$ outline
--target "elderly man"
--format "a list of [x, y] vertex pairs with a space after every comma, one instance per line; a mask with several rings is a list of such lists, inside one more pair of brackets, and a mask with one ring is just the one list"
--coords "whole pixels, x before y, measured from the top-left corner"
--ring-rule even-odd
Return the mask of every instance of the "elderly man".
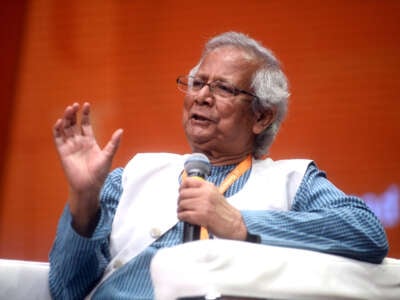
[[213, 38], [206, 45], [201, 59], [188, 75], [177, 78], [178, 89], [184, 91], [183, 126], [192, 151], [205, 154], [211, 163], [211, 171], [206, 181], [183, 176], [183, 167], [188, 155], [168, 154], [138, 154], [123, 168], [117, 169], [108, 174], [112, 159], [118, 147], [122, 130], [115, 131], [107, 145], [101, 150], [94, 138], [90, 122], [90, 107], [88, 103], [83, 104], [81, 122], [76, 122], [80, 104], [69, 106], [54, 126], [54, 139], [69, 186], [68, 203], [60, 221], [50, 258], [51, 267], [49, 279], [52, 295], [58, 299], [80, 299], [88, 295], [94, 299], [152, 299], [153, 293], [149, 271], [150, 261], [158, 249], [181, 244], [184, 223], [199, 225], [206, 229], [210, 237], [309, 249], [376, 263], [380, 263], [389, 249], [383, 227], [361, 199], [346, 195], [331, 184], [313, 162], [308, 160], [274, 161], [265, 157], [286, 113], [288, 94], [287, 81], [278, 62], [271, 52], [252, 39], [240, 33], [228, 32]]

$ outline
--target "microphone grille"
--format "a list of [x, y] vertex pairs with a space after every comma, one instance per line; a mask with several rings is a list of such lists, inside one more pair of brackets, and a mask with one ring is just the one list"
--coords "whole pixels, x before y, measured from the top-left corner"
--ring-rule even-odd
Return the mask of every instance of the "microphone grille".
[[189, 157], [185, 162], [184, 164], [184, 168], [186, 172], [189, 176], [199, 176], [204, 178], [210, 174], [211, 166], [210, 162], [206, 155], [205, 155], [201, 153], [194, 153], [189, 156]]

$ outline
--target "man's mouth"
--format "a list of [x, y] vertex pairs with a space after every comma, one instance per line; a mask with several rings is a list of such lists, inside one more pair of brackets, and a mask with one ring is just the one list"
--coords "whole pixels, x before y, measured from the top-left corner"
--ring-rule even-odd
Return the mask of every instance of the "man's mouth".
[[197, 121], [212, 121], [204, 116], [198, 114], [194, 114], [190, 117], [193, 119]]

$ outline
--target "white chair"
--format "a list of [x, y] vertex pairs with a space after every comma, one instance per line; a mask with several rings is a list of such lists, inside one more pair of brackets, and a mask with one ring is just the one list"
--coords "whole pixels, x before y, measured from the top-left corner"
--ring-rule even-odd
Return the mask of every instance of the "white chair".
[[157, 300], [192, 299], [223, 299], [230, 296], [236, 299], [310, 299], [377, 299], [400, 300], [400, 260], [389, 258], [385, 258], [382, 264], [373, 264], [327, 254], [304, 250], [270, 246], [235, 241], [219, 240], [206, 240], [188, 243], [160, 250], [153, 259], [151, 266], [151, 272], [155, 290], [155, 295]]
[[[382, 264], [370, 264], [336, 256], [309, 251], [222, 240], [209, 240], [188, 243], [174, 247], [160, 250], [152, 261], [151, 270], [157, 300], [173, 300], [181, 298], [200, 297], [204, 299], [217, 299], [223, 296], [233, 296], [237, 299], [253, 298], [270, 299], [365, 299], [400, 300], [400, 259], [386, 258]], [[48, 274], [49, 266], [47, 262], [40, 262], [0, 259], [0, 300], [46, 300], [51, 299], [48, 286]]]
[[24, 300], [28, 299], [33, 300], [46, 300], [51, 299], [48, 286], [48, 278], [49, 264], [46, 262], [39, 262], [15, 260], [0, 259], [0, 300]]

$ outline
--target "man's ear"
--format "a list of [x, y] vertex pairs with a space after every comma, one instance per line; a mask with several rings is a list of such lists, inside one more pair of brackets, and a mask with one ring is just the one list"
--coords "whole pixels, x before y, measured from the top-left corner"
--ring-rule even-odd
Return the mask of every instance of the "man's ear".
[[255, 115], [255, 122], [253, 125], [253, 133], [257, 135], [259, 134], [272, 124], [275, 119], [276, 113], [276, 109], [270, 108], [265, 111], [261, 112], [256, 112]]

